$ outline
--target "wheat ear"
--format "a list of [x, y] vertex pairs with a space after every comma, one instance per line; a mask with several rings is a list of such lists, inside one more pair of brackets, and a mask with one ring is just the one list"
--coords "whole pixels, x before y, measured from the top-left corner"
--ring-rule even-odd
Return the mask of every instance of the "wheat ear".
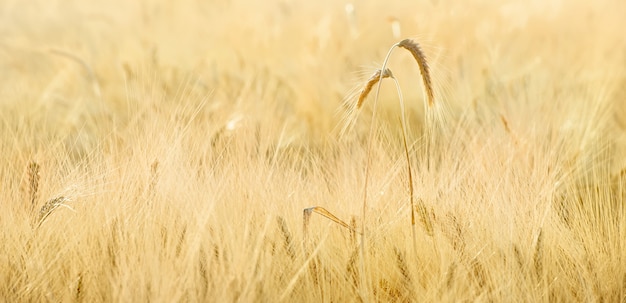
[[293, 260], [296, 258], [295, 250], [293, 247], [292, 238], [291, 232], [290, 232], [285, 219], [281, 216], [278, 216], [277, 220], [279, 227], [284, 239], [284, 247], [289, 257]]
[[73, 210], [73, 209], [66, 205], [64, 202], [69, 201], [69, 199], [63, 196], [60, 196], [53, 199], [48, 200], [41, 208], [39, 212], [39, 216], [37, 222], [37, 228], [39, 228], [50, 215], [59, 207], [63, 206]]
[[368, 95], [372, 89], [374, 85], [382, 79], [387, 78], [393, 78], [393, 75], [390, 69], [386, 68], [381, 73], [381, 69], [376, 70], [374, 74], [369, 78], [367, 82], [363, 88], [360, 92], [357, 104], [357, 108], [361, 107], [365, 99]]
[[307, 232], [310, 215], [314, 212], [319, 214], [336, 223], [345, 228], [346, 228], [352, 232], [361, 233], [356, 231], [353, 226], [349, 225], [335, 216], [323, 207], [316, 206], [314, 207], [310, 207], [303, 210], [303, 228], [306, 236]]
[[543, 255], [543, 232], [542, 228], [540, 228], [536, 239], [534, 244], [535, 246], [535, 251], [533, 257], [533, 261], [535, 270], [538, 277], [542, 274], [543, 268], [543, 261], [542, 263]]
[[432, 83], [428, 63], [424, 54], [419, 44], [410, 39], [405, 39], [400, 42], [396, 45], [407, 50], [412, 54], [416, 61], [420, 70], [424, 86], [428, 100], [429, 107], [432, 107], [434, 104], [434, 92], [432, 87]]
[[27, 182], [25, 185], [25, 190], [28, 195], [27, 199], [30, 204], [30, 208], [31, 212], [34, 212], [37, 203], [40, 178], [40, 166], [37, 162], [33, 161], [34, 162], [29, 163], [27, 167]]

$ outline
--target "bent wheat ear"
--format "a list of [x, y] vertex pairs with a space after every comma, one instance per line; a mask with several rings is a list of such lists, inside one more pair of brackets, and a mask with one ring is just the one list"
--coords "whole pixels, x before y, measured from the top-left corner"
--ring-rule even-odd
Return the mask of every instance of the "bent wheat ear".
[[429, 67], [425, 56], [419, 44], [410, 39], [404, 39], [396, 45], [407, 50], [412, 54], [416, 61], [419, 67], [423, 82], [425, 91], [427, 95], [429, 107], [432, 107], [434, 104], [434, 94], [430, 74]]
[[37, 228], [42, 225], [45, 220], [59, 207], [62, 206], [67, 206], [63, 203], [70, 200], [64, 196], [60, 196], [53, 199], [47, 201], [41, 208], [39, 213], [39, 217], [37, 221]]
[[327, 210], [322, 207], [317, 206], [315, 207], [310, 207], [303, 210], [303, 226], [305, 231], [305, 235], [308, 227], [308, 224], [311, 213], [314, 212], [319, 214], [336, 223], [349, 230], [353, 232], [360, 233], [354, 229], [351, 225], [349, 225], [335, 216]]
[[366, 84], [360, 92], [357, 104], [357, 108], [361, 107], [365, 99], [368, 95], [375, 84], [379, 82], [381, 79], [388, 78], [393, 78], [393, 75], [390, 69], [386, 68], [382, 71], [382, 73], [380, 69], [376, 70], [374, 74], [369, 78]]
[[92, 85], [92, 89], [94, 93], [97, 98], [101, 98], [102, 96], [100, 85], [93, 69], [83, 60], [78, 56], [66, 51], [59, 49], [50, 49], [49, 52], [55, 55], [67, 58], [81, 65], [87, 74], [88, 78]]

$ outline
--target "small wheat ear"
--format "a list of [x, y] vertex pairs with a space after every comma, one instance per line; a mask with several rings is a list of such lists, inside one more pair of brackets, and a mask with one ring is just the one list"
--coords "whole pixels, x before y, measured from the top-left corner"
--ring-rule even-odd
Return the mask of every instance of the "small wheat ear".
[[25, 188], [24, 190], [27, 194], [27, 197], [29, 204], [31, 212], [34, 212], [37, 202], [39, 193], [40, 173], [40, 166], [37, 162], [33, 161], [28, 164], [27, 169], [27, 182], [28, 183], [24, 184]]
[[360, 92], [357, 104], [357, 108], [361, 107], [365, 99], [368, 95], [372, 89], [374, 85], [380, 81], [381, 79], [388, 78], [393, 78], [393, 75], [390, 69], [386, 68], [385, 68], [381, 76], [381, 69], [376, 70], [374, 74], [369, 78], [366, 84]]

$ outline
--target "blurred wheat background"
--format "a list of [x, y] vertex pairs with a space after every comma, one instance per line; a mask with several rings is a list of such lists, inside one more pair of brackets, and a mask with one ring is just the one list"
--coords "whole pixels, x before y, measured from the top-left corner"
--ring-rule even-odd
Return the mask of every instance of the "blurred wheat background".
[[[277, 1], [192, 1], [1, 1], [0, 6], [0, 301], [13, 302], [334, 302], [618, 302], [626, 300], [626, 82], [626, 4], [622, 1], [506, 1], [484, 0], [456, 1]], [[420, 70], [408, 52], [395, 51], [388, 65], [400, 85], [405, 100], [414, 197], [425, 209], [432, 228], [419, 219], [413, 234], [397, 92], [391, 81], [384, 79], [377, 102], [372, 92], [359, 110], [355, 108], [359, 90], [380, 65], [390, 46], [407, 37], [421, 44], [430, 65], [436, 106], [426, 108]], [[314, 213], [304, 226], [303, 209], [319, 205], [349, 225], [353, 231]]]

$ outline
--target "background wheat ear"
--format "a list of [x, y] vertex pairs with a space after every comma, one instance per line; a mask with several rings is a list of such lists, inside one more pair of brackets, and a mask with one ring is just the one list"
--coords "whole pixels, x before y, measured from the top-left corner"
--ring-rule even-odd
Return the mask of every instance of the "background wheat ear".
[[88, 81], [91, 83], [93, 92], [98, 99], [102, 98], [101, 88], [95, 73], [94, 71], [86, 61], [82, 59], [78, 56], [67, 51], [62, 50], [53, 48], [49, 50], [50, 53], [59, 56], [66, 58], [75, 62], [79, 64], [84, 70], [86, 72]]
[[29, 203], [31, 213], [34, 212], [37, 202], [39, 190], [40, 174], [40, 166], [37, 162], [33, 161], [27, 165], [26, 172], [26, 183], [23, 184], [23, 192], [25, 192], [27, 201]]
[[150, 179], [148, 188], [148, 192], [150, 195], [154, 195], [155, 193], [159, 177], [159, 168], [160, 162], [156, 158], [151, 165], [150, 168]]
[[340, 219], [324, 208], [317, 206], [313, 206], [315, 207], [310, 207], [303, 210], [304, 216], [303, 220], [303, 224], [305, 232], [305, 236], [308, 226], [308, 224], [311, 213], [314, 212], [319, 214], [336, 223], [345, 228], [346, 228], [352, 232], [360, 233], [353, 229], [352, 225], [346, 223]]
[[419, 44], [410, 39], [404, 39], [396, 45], [407, 50], [412, 54], [416, 61], [420, 70], [422, 78], [425, 91], [427, 96], [429, 108], [434, 105], [434, 92], [432, 87], [432, 83], [428, 63], [424, 54]]
[[68, 206], [63, 203], [70, 200], [69, 199], [63, 196], [59, 196], [59, 197], [54, 198], [47, 201], [41, 208], [39, 212], [39, 216], [38, 217], [36, 226], [38, 227], [42, 225], [45, 221], [57, 208], [61, 206]]
[[279, 228], [279, 229], [283, 237], [284, 243], [283, 245], [286, 251], [288, 256], [293, 260], [295, 260], [296, 256], [294, 247], [293, 246], [293, 238], [291, 233], [288, 228], [286, 220], [281, 216], [277, 216], [277, 221]]

